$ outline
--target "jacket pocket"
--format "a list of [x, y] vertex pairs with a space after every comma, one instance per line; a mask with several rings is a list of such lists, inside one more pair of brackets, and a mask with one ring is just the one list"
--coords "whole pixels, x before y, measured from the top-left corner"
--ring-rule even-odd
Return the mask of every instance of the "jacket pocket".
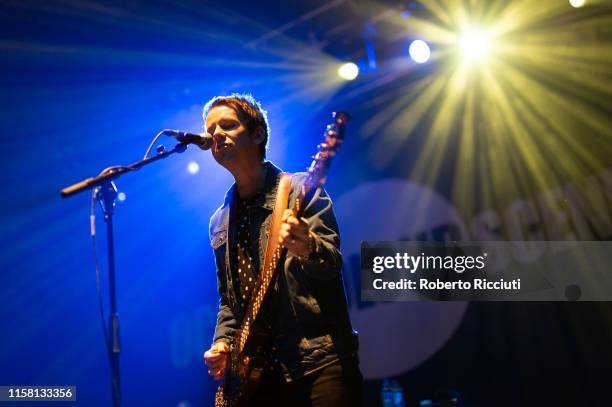
[[[336, 354], [335, 347], [331, 335], [328, 334], [310, 339], [302, 338], [299, 345], [299, 352], [300, 352], [302, 361], [306, 363], [318, 363], [324, 360], [330, 356]], [[306, 367], [307, 370], [311, 368]]]

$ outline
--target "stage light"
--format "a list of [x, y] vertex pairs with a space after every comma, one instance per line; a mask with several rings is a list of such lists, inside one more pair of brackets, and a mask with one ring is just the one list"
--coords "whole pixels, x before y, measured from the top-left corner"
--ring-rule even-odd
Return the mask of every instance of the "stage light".
[[489, 54], [491, 47], [491, 42], [489, 34], [485, 30], [472, 29], [468, 29], [462, 35], [459, 42], [462, 54], [467, 58], [471, 60], [481, 60]]
[[355, 79], [358, 75], [359, 73], [359, 69], [357, 65], [351, 62], [349, 62], [342, 64], [338, 69], [338, 75], [342, 78], [346, 80], [351, 80]]
[[126, 200], [126, 194], [123, 192], [119, 192], [117, 196], [117, 199], [122, 202]]
[[196, 174], [198, 173], [200, 168], [198, 163], [194, 161], [190, 161], [187, 168], [190, 174]]
[[409, 47], [409, 54], [413, 61], [420, 64], [428, 61], [431, 53], [430, 49], [428, 45], [425, 41], [421, 40], [413, 40]]
[[578, 8], [583, 6], [586, 2], [585, 0], [569, 0], [570, 5], [575, 8]]

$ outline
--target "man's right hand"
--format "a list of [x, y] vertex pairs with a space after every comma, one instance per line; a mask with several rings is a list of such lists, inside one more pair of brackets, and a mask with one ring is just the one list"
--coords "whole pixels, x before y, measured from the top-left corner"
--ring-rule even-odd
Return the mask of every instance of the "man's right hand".
[[223, 375], [225, 371], [227, 364], [229, 356], [229, 346], [226, 342], [222, 341], [217, 341], [209, 350], [204, 353], [204, 359], [205, 363], [208, 367], [208, 373], [213, 376], [215, 380], [219, 380]]

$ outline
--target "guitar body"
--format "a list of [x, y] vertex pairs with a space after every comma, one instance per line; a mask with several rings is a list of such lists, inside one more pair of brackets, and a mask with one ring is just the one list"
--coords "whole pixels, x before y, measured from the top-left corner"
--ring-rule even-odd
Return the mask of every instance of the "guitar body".
[[265, 365], [259, 358], [252, 359], [246, 356], [242, 356], [237, 362], [242, 366], [238, 366], [238, 371], [229, 370], [226, 374], [223, 382], [218, 388], [215, 395], [215, 407], [241, 407], [248, 406], [256, 391], [264, 371]]
[[[251, 332], [249, 338], [248, 348], [240, 350], [237, 346], [232, 346], [229, 354], [229, 360], [223, 380], [221, 384], [218, 388], [215, 395], [215, 407], [239, 407], [248, 406], [257, 389], [263, 374], [266, 368], [266, 362], [261, 356], [261, 348], [270, 337], [258, 334], [257, 330]], [[235, 338], [242, 338], [242, 332], [236, 331]]]
[[[281, 178], [278, 188], [263, 265], [240, 328], [235, 332], [229, 355], [229, 362], [222, 383], [215, 394], [215, 407], [240, 407], [247, 406], [255, 393], [266, 367], [266, 362], [261, 355], [261, 348], [265, 345], [267, 334], [253, 328], [260, 310], [265, 301], [267, 291], [277, 275], [277, 265], [281, 264], [287, 250], [278, 244], [283, 211], [288, 208], [288, 198], [291, 185], [291, 176], [284, 174]], [[308, 170], [308, 175], [297, 196], [293, 210], [295, 217], [300, 216], [302, 204], [308, 193], [322, 186], [326, 181], [329, 164], [343, 140], [345, 123], [349, 118], [348, 114], [341, 112], [334, 112], [334, 123], [327, 126], [324, 136], [324, 142], [318, 145], [318, 151]]]

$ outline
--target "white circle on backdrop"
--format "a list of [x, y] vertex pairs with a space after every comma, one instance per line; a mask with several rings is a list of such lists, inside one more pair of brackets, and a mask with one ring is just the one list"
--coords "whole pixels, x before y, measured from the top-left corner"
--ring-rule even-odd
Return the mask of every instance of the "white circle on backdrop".
[[364, 183], [338, 198], [334, 205], [341, 233], [341, 250], [345, 260], [343, 274], [346, 288], [353, 294], [350, 309], [353, 328], [359, 332], [359, 345], [360, 365], [365, 379], [375, 379], [396, 376], [417, 366], [437, 352], [450, 338], [462, 320], [468, 302], [413, 301], [409, 302], [376, 302], [360, 309], [355, 298], [355, 288], [359, 278], [360, 270], [346, 270], [351, 267], [347, 260], [350, 256], [359, 255], [362, 240], [432, 240], [432, 232], [438, 228], [452, 228], [456, 234], [452, 240], [469, 240], [467, 229], [454, 207], [441, 195], [430, 189], [405, 180], [390, 179]]

